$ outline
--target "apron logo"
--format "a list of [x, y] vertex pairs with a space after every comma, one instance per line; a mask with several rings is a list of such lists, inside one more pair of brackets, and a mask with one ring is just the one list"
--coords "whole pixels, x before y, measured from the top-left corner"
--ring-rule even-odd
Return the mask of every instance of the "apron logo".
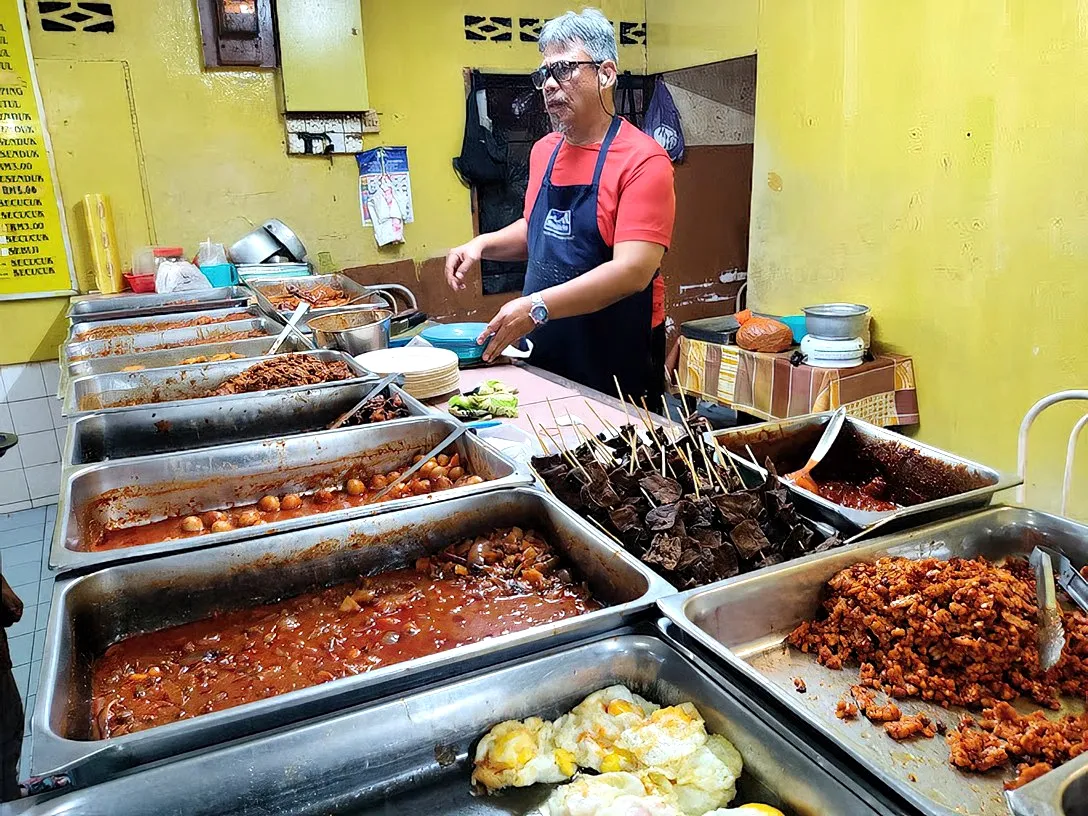
[[572, 236], [572, 229], [571, 210], [566, 210], [550, 209], [547, 215], [542, 229], [544, 233], [557, 238], [568, 239]]

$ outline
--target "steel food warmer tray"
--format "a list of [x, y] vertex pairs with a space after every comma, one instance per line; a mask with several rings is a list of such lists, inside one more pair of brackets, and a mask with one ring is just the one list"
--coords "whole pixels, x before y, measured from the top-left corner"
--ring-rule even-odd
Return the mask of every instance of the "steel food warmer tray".
[[[355, 405], [375, 387], [374, 380], [361, 380], [329, 387], [307, 387], [292, 393], [272, 391], [244, 395], [245, 399], [216, 398], [180, 401], [166, 409], [154, 406], [114, 412], [85, 414], [70, 421], [61, 466], [73, 467], [129, 458], [194, 450], [228, 444], [321, 431]], [[400, 396], [411, 417], [435, 416], [434, 412], [396, 385], [388, 385], [379, 396]]]
[[247, 304], [252, 297], [252, 292], [242, 286], [229, 286], [194, 292], [186, 292], [143, 294], [129, 293], [113, 295], [88, 295], [71, 298], [67, 316], [70, 322], [99, 321], [145, 316], [169, 314]]
[[[818, 664], [814, 656], [785, 646], [784, 640], [797, 625], [818, 615], [824, 585], [833, 575], [855, 563], [892, 555], [913, 559], [982, 556], [994, 561], [1009, 556], [1026, 556], [1041, 542], [1066, 554], [1078, 568], [1088, 563], [1088, 527], [1028, 509], [998, 506], [844, 549], [831, 551], [665, 598], [658, 606], [690, 637], [795, 716], [841, 747], [871, 774], [887, 779], [894, 789], [921, 812], [935, 816], [1005, 816], [1007, 812], [1003, 780], [998, 774], [964, 774], [949, 764], [947, 746], [943, 738], [896, 743], [863, 717], [851, 722], [836, 718], [836, 705], [857, 681], [857, 666], [835, 671]], [[906, 716], [919, 712], [953, 727], [965, 709], [946, 709], [914, 699], [895, 700]], [[1057, 784], [1084, 764], [1076, 762], [1059, 767], [1021, 789], [1024, 795], [1043, 783]], [[808, 691], [799, 694], [792, 681], [796, 676], [804, 680]]]
[[252, 278], [247, 281], [247, 285], [253, 292], [256, 300], [264, 313], [283, 323], [289, 319], [292, 310], [279, 310], [270, 298], [291, 295], [289, 288], [305, 292], [321, 286], [338, 290], [353, 299], [347, 304], [325, 307], [313, 307], [307, 312], [306, 319], [358, 307], [386, 307], [395, 313], [399, 311], [394, 295], [398, 295], [404, 298], [410, 309], [417, 309], [417, 302], [412, 292], [405, 287], [393, 284], [384, 284], [380, 286], [365, 286], [342, 274], [316, 275], [299, 278], [261, 280]]
[[[101, 779], [122, 769], [337, 710], [391, 692], [590, 635], [611, 631], [673, 588], [545, 493], [529, 489], [513, 489], [456, 497], [350, 521], [267, 536], [226, 547], [198, 550], [106, 568], [81, 576], [55, 582], [33, 727], [33, 770], [37, 775], [63, 770], [79, 780]], [[417, 558], [468, 537], [515, 525], [537, 530], [578, 569], [597, 598], [612, 605], [588, 613], [231, 708], [104, 740], [91, 738], [90, 663], [111, 644], [130, 635], [202, 619], [217, 612], [254, 606], [410, 564]]]
[[[1018, 478], [847, 415], [842, 430], [827, 459], [831, 459], [848, 434], [861, 445], [893, 445], [916, 455], [913, 462], [933, 473], [953, 474], [967, 489], [953, 495], [887, 511], [866, 511], [845, 507], [797, 486], [783, 478], [786, 473], [801, 468], [813, 450], [833, 412], [826, 412], [707, 433], [708, 441], [721, 447], [750, 482], [766, 479], [767, 469], [749, 459], [749, 448], [761, 464], [766, 458], [785, 463], [777, 477], [790, 491], [802, 515], [824, 521], [848, 535], [879, 525], [885, 533], [917, 526], [988, 505], [996, 493], [1022, 483]], [[820, 466], [812, 474], [819, 480]]]
[[[250, 358], [126, 372], [113, 372], [70, 379], [61, 413], [70, 418], [94, 412], [114, 412], [152, 405], [163, 408], [195, 400], [201, 401], [224, 398], [203, 396], [227, 380], [258, 364], [262, 360]], [[268, 391], [231, 395], [224, 397], [250, 397], [264, 393], [294, 393], [300, 390], [332, 386], [362, 379], [375, 379], [372, 374], [343, 352], [328, 350], [306, 350], [299, 353], [323, 362], [343, 362], [357, 376], [350, 380], [337, 380], [319, 384], [296, 386]]]
[[[223, 342], [223, 336], [242, 332], [261, 331], [268, 335], [278, 335], [284, 325], [263, 315], [233, 321], [160, 331], [147, 332], [103, 340], [91, 340], [64, 344], [61, 348], [61, 363], [62, 369], [75, 362], [93, 358], [133, 354], [179, 347], [195, 349], [204, 344]], [[203, 353], [198, 350], [192, 354]]]
[[[183, 361], [202, 356], [209, 358], [221, 354], [236, 354], [241, 356], [235, 359], [248, 359], [266, 356], [273, 340], [265, 336], [228, 341], [220, 341], [192, 346], [185, 346], [138, 353], [91, 358], [67, 364], [65, 386], [58, 391], [62, 397], [71, 378], [118, 372], [137, 366], [142, 370], [200, 364]], [[276, 352], [280, 354], [316, 349], [314, 345], [305, 338], [291, 333]]]
[[335, 510], [246, 527], [118, 549], [90, 550], [88, 540], [105, 525], [123, 523], [126, 527], [155, 520], [256, 502], [264, 495], [309, 491], [323, 484], [340, 483], [350, 471], [382, 473], [405, 468], [415, 456], [427, 452], [462, 425], [454, 419], [418, 418], [402, 422], [358, 426], [271, 440], [244, 442], [199, 450], [142, 457], [64, 470], [57, 518], [50, 556], [50, 567], [64, 571], [195, 548], [204, 548], [393, 511], [405, 507], [421, 508], [462, 496], [532, 484], [532, 476], [520, 472], [514, 462], [469, 432], [453, 443], [469, 473], [484, 477], [484, 482], [427, 494]]
[[[122, 337], [156, 331], [155, 326], [167, 323], [183, 321], [193, 321], [206, 318], [217, 322], [208, 322], [182, 328], [218, 325], [223, 322], [260, 318], [263, 314], [255, 303], [231, 307], [220, 307], [190, 311], [182, 314], [144, 316], [96, 321], [87, 321], [71, 324], [65, 344], [89, 341], [88, 336], [97, 330], [109, 327], [123, 329], [113, 337]], [[230, 317], [230, 321], [222, 319]]]

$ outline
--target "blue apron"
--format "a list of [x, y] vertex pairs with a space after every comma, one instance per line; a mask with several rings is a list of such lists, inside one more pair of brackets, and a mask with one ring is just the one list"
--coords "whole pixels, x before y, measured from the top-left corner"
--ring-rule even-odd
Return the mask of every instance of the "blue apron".
[[[624, 394], [637, 400], [648, 393], [652, 380], [651, 344], [652, 282], [643, 290], [593, 314], [553, 320], [530, 335], [534, 345], [531, 363], [574, 381], [612, 395], [617, 391], [612, 377], [617, 377]], [[552, 185], [551, 174], [563, 140], [554, 149], [528, 220], [528, 263], [523, 295], [529, 295], [570, 280], [613, 259], [613, 250], [601, 236], [597, 221], [599, 184], [607, 153], [619, 129], [621, 118], [615, 116], [600, 149], [591, 185]]]

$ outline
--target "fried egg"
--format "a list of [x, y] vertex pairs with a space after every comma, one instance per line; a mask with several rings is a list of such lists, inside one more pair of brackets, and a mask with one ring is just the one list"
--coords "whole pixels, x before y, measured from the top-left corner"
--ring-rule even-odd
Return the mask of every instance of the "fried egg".
[[786, 816], [781, 810], [764, 804], [747, 804], [736, 808], [726, 809], [724, 808], [715, 810], [704, 815], [706, 816]]
[[626, 772], [612, 772], [593, 776], [580, 775], [571, 783], [557, 788], [538, 812], [543, 816], [683, 816], [673, 803], [667, 798], [647, 793], [639, 776]]
[[639, 724], [660, 708], [620, 685], [615, 685], [591, 694], [569, 713], [555, 722], [555, 745], [561, 749], [570, 752], [579, 766], [601, 772], [634, 771], [640, 766], [637, 761], [628, 751], [616, 749], [616, 741], [625, 731]]
[[552, 783], [566, 781], [577, 769], [573, 756], [554, 745], [554, 725], [534, 716], [522, 721], [505, 721], [493, 727], [481, 740], [476, 750], [472, 782], [481, 784], [492, 792], [505, 787], [525, 787], [538, 783]]

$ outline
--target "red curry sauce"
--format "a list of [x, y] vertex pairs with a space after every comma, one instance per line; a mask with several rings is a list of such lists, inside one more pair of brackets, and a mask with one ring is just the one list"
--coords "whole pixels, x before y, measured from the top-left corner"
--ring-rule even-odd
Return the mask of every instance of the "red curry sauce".
[[93, 738], [103, 739], [190, 718], [542, 624], [600, 609], [585, 586], [575, 583], [555, 552], [535, 533], [513, 528], [452, 546], [435, 556], [418, 560], [415, 568], [398, 570], [254, 608], [230, 612], [156, 632], [132, 636], [110, 647], [94, 665], [92, 683]]

